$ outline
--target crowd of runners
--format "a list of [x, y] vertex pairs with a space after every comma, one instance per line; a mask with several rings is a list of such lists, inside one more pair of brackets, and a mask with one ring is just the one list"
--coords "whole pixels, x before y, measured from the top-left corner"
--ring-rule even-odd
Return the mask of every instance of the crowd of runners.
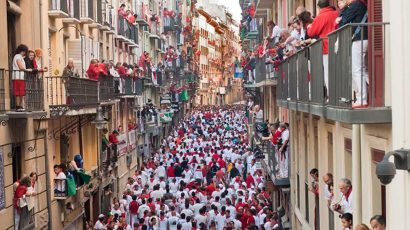
[[94, 229], [130, 229], [137, 230], [141, 229], [168, 230], [214, 229], [218, 230], [229, 229], [279, 229], [278, 215], [271, 210], [270, 195], [265, 189], [263, 173], [256, 162], [249, 141], [247, 133], [247, 119], [242, 107], [205, 107], [194, 110], [185, 117], [168, 137], [162, 141], [160, 149], [144, 163], [140, 170], [135, 171], [134, 175], [128, 179], [124, 194], [118, 199], [113, 200], [110, 213], [101, 214], [94, 225]]

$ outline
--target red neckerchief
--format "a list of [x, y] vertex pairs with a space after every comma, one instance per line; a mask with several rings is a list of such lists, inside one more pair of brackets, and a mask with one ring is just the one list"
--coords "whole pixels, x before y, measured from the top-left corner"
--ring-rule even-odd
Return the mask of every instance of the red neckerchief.
[[347, 190], [346, 194], [343, 194], [345, 197], [346, 200], [347, 202], [350, 195], [352, 192], [352, 187], [350, 187], [348, 191]]

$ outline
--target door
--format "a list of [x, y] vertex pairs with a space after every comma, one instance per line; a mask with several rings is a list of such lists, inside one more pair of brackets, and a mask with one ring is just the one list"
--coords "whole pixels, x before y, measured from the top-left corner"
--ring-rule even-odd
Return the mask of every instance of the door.
[[[384, 43], [384, 25], [376, 25], [374, 26], [370, 26], [368, 32], [368, 62], [369, 84], [369, 93], [368, 97], [369, 101], [369, 105], [374, 106], [384, 106]], [[368, 21], [378, 23], [383, 22], [382, 11], [382, 0], [368, 0]]]

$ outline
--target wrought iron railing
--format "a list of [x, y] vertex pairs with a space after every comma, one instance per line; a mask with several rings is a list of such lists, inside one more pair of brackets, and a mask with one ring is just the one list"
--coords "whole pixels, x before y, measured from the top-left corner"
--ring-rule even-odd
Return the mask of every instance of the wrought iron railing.
[[82, 0], [80, 0], [80, 18], [87, 18], [94, 19], [94, 1]]
[[4, 69], [0, 69], [0, 113], [4, 112], [6, 109], [6, 97], [5, 90], [6, 90], [5, 86], [6, 84], [5, 71]]
[[[23, 96], [22, 106], [27, 112], [34, 111], [44, 111], [44, 91], [42, 74], [27, 71], [13, 70], [6, 70], [6, 74], [9, 74], [9, 81], [11, 100], [11, 108], [16, 110], [16, 100], [20, 100], [19, 96]], [[14, 80], [24, 81], [24, 92], [21, 92], [21, 89], [13, 87], [17, 82]]]
[[91, 80], [86, 78], [72, 77], [53, 76], [46, 78], [47, 86], [47, 96], [48, 102], [50, 107], [57, 106], [77, 106], [94, 105], [98, 104], [98, 81]]
[[128, 39], [137, 44], [138, 44], [138, 40], [137, 27], [134, 25], [130, 23], [124, 18], [122, 16], [118, 16], [118, 22], [117, 33], [122, 36]]

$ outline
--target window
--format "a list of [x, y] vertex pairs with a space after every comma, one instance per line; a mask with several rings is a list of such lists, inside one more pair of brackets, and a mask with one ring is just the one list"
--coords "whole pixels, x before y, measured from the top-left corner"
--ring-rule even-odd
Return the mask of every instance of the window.
[[328, 170], [331, 174], [333, 171], [333, 136], [332, 132], [328, 132], [328, 138], [327, 136], [328, 142], [328, 152], [327, 150], [328, 154]]
[[351, 179], [352, 177], [352, 140], [349, 138], [345, 138], [344, 140], [345, 158], [345, 177]]
[[13, 144], [12, 147], [12, 166], [13, 178], [13, 182], [14, 182], [20, 179], [22, 175], [22, 166], [21, 149], [22, 149], [20, 144]]

